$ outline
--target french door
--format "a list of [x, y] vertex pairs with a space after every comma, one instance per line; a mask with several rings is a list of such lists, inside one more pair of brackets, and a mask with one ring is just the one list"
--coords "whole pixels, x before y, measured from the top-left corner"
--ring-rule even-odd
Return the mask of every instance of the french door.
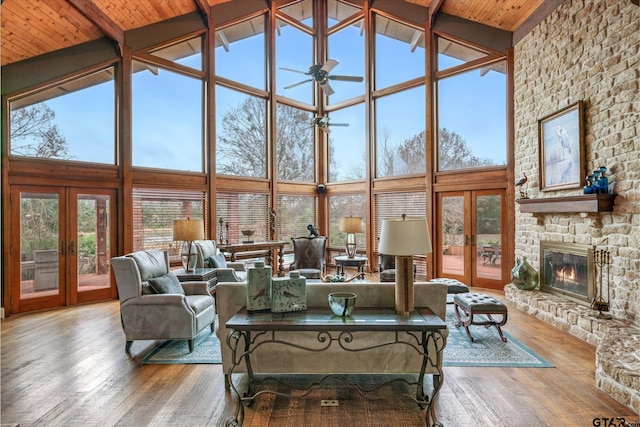
[[11, 187], [11, 281], [12, 287], [10, 304], [12, 313], [16, 313], [77, 304], [116, 297], [116, 290], [109, 273], [109, 262], [115, 247], [115, 190], [62, 187], [25, 186]]
[[505, 284], [505, 268], [503, 268], [501, 249], [504, 245], [504, 230], [506, 230], [506, 219], [503, 210], [505, 203], [505, 191], [501, 189], [494, 190], [481, 190], [439, 193], [437, 199], [438, 204], [437, 215], [439, 249], [437, 253], [437, 277], [448, 277], [457, 279], [468, 285], [501, 290]]

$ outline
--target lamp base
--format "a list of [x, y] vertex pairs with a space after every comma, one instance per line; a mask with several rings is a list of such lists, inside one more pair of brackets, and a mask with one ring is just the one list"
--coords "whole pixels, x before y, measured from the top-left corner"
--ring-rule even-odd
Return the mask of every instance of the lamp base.
[[345, 243], [345, 248], [348, 258], [354, 258], [356, 253], [356, 246], [357, 248], [356, 238], [354, 233], [347, 233]]
[[395, 292], [395, 309], [397, 313], [403, 316], [409, 316], [410, 313], [414, 311], [414, 300], [413, 263], [412, 256], [396, 256], [395, 259], [396, 277]]

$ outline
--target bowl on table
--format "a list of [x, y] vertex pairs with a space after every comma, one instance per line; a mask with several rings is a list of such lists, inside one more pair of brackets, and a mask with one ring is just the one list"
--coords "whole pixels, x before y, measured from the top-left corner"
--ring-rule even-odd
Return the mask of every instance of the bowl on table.
[[354, 309], [357, 295], [355, 293], [343, 292], [335, 292], [328, 295], [328, 299], [329, 305], [333, 313], [337, 316], [345, 317], [351, 315]]

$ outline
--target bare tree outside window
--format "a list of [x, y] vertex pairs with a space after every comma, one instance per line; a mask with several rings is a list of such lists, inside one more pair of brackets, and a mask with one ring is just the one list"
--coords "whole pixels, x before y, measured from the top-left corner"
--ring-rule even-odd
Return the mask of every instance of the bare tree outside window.
[[65, 159], [69, 158], [67, 141], [60, 133], [59, 128], [54, 124], [55, 114], [54, 110], [44, 103], [41, 103], [17, 109], [11, 111], [11, 154], [18, 155], [36, 157]]

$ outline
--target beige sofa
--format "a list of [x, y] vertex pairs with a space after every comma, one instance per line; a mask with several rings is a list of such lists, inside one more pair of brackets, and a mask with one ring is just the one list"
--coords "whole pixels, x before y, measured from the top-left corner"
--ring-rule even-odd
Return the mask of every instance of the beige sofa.
[[[337, 374], [356, 373], [420, 373], [422, 358], [415, 347], [407, 345], [394, 345], [358, 352], [347, 352], [334, 345], [324, 352], [314, 352], [283, 345], [266, 345], [257, 349], [252, 355], [251, 361], [254, 373]], [[330, 292], [343, 291], [357, 293], [356, 311], [359, 307], [394, 307], [394, 283], [307, 283], [307, 306], [312, 307], [328, 307], [327, 297]], [[246, 305], [246, 282], [240, 283], [219, 283], [216, 290], [219, 319], [217, 333], [221, 343], [223, 371], [225, 375], [225, 387], [229, 388], [229, 372], [232, 365], [232, 353], [227, 344], [228, 329], [225, 324], [231, 317]], [[415, 283], [415, 307], [428, 307], [444, 321], [446, 310], [447, 285], [441, 283], [427, 283]], [[317, 332], [301, 332], [290, 334], [283, 332], [277, 337], [281, 340], [302, 345], [317, 346]], [[359, 332], [357, 339], [370, 345], [380, 342], [387, 342], [393, 338], [393, 332]], [[246, 372], [246, 367], [243, 362], [234, 368], [234, 373]], [[442, 368], [442, 352], [437, 363]], [[438, 373], [433, 369], [426, 372], [430, 374]]]

